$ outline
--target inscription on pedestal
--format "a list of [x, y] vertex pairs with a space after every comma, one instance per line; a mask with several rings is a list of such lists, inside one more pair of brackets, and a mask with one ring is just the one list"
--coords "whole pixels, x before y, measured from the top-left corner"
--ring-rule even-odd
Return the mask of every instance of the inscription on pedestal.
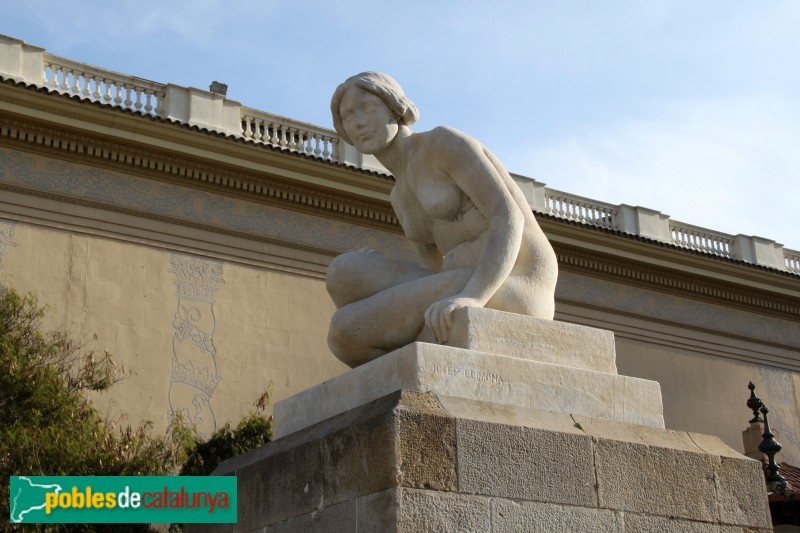
[[455, 377], [460, 377], [463, 379], [469, 379], [482, 382], [487, 382], [503, 384], [508, 382], [508, 380], [503, 378], [499, 373], [483, 372], [479, 370], [470, 368], [463, 368], [440, 365], [433, 365], [433, 374], [452, 376]]

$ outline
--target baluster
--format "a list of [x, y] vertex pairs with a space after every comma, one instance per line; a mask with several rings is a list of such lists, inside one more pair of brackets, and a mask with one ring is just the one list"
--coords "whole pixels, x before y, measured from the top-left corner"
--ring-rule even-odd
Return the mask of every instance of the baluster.
[[102, 97], [102, 101], [107, 104], [111, 101], [112, 97], [110, 89], [110, 83], [108, 79], [103, 79], [102, 81], [104, 88], [103, 94]]
[[275, 146], [280, 146], [279, 129], [279, 124], [274, 122], [270, 122], [271, 133], [270, 138], [270, 143]]
[[314, 134], [312, 138], [314, 142], [313, 153], [316, 157], [319, 157], [322, 152], [321, 148], [320, 147], [320, 143], [321, 139], [319, 134]]
[[146, 100], [144, 109], [146, 114], [150, 114], [153, 109], [152, 103], [153, 91], [149, 89], [147, 89], [146, 91], [145, 89]]
[[254, 140], [259, 143], [263, 141], [265, 130], [264, 120], [259, 118], [255, 120], [254, 135]]
[[57, 90], [58, 88], [58, 80], [57, 76], [58, 72], [58, 67], [55, 65], [51, 63], [50, 65], [51, 73], [51, 80], [49, 85], [50, 89], [54, 89]]
[[[330, 138], [326, 136], [323, 136], [323, 141], [325, 144], [325, 149], [323, 152], [323, 156], [327, 158], [329, 154], [330, 155], [333, 160], [339, 161], [340, 159], [338, 154], [339, 144], [339, 138]], [[328, 143], [329, 139], [331, 144], [331, 149], [330, 154], [328, 151]]]
[[90, 85], [92, 77], [91, 75], [84, 73], [83, 76], [83, 84], [84, 86], [82, 91], [82, 95], [86, 98], [88, 98], [91, 94], [91, 89]]
[[242, 132], [243, 136], [247, 139], [252, 139], [253, 135], [251, 131], [252, 117], [245, 115], [242, 121]]
[[80, 95], [79, 76], [83, 74], [79, 71], [72, 70], [73, 81], [73, 85], [71, 91], [71, 92], [76, 95]]
[[281, 124], [277, 125], [279, 132], [279, 140], [278, 145], [281, 147], [286, 147], [287, 143], [286, 134], [286, 130]]
[[62, 75], [61, 92], [68, 92], [69, 88], [69, 80], [68, 82], [69, 71], [66, 69], [62, 67], [60, 70]]
[[164, 93], [156, 93], [156, 104], [155, 113], [157, 116], [161, 116], [163, 110], [162, 103], [165, 96]]
[[122, 102], [121, 91], [122, 91], [122, 87], [120, 83], [115, 81], [114, 83], [115, 91], [116, 95], [114, 99], [114, 104], [118, 106], [121, 106]]
[[101, 86], [102, 78], [97, 77], [93, 76], [92, 78], [94, 82], [95, 91], [94, 91], [93, 95], [93, 99], [96, 101], [100, 101], [102, 96], [101, 91]]
[[134, 105], [134, 106], [137, 111], [141, 111], [143, 104], [141, 101], [142, 92], [140, 88], [134, 86], [133, 89], [136, 96], [136, 101]]
[[42, 83], [46, 88], [49, 84], [48, 79], [48, 69], [49, 67], [52, 73], [52, 64], [47, 62], [44, 62], [43, 71]]
[[291, 127], [289, 129], [289, 145], [290, 150], [299, 150], [296, 136], [298, 131], [297, 128]]
[[125, 94], [124, 107], [130, 109], [133, 102], [132, 103], [131, 96], [132, 86], [128, 84], [124, 84]]
[[326, 136], [321, 136], [322, 148], [323, 146], [322, 153], [322, 158], [327, 159], [332, 155], [332, 151], [333, 146], [331, 146], [331, 150], [329, 150], [329, 144], [330, 138]]

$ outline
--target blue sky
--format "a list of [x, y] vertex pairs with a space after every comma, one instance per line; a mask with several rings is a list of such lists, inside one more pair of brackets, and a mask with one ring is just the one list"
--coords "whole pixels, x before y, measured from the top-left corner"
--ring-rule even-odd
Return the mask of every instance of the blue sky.
[[800, 250], [800, 1], [571, 1], [424, 1], [386, 2], [359, 0], [326, 1], [140, 0], [135, 2], [7, 0], [0, 3], [0, 31], [71, 59], [161, 82], [206, 88], [213, 79], [229, 84], [228, 96], [252, 107], [330, 128], [329, 99], [338, 82], [362, 70], [381, 70], [395, 77], [422, 112], [417, 131], [448, 124], [475, 136], [491, 149], [511, 171], [543, 181], [550, 187], [611, 203], [624, 203], [657, 209], [681, 221], [726, 232], [767, 237]]

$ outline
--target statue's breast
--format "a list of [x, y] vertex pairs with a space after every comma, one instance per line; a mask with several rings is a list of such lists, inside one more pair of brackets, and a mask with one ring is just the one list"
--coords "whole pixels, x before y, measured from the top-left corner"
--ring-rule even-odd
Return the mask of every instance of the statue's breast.
[[434, 220], [452, 220], [458, 217], [462, 209], [462, 205], [464, 196], [461, 191], [449, 177], [443, 176], [437, 176], [418, 181], [416, 189], [416, 196], [421, 207], [430, 218]]

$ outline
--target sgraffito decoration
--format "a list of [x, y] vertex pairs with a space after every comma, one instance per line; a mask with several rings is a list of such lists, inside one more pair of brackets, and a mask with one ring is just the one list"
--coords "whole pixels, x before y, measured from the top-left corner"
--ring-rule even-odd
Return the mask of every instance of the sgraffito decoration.
[[795, 465], [800, 464], [800, 425], [793, 411], [794, 399], [794, 388], [791, 372], [772, 367], [760, 366], [759, 372], [764, 383], [767, 397], [765, 402], [769, 409], [770, 424], [777, 434], [776, 438], [783, 446], [782, 450], [776, 458], [779, 462], [785, 462]]
[[11, 247], [15, 247], [16, 243], [11, 239], [13, 239], [16, 222], [13, 222], [4, 220], [0, 220], [0, 269], [3, 269], [3, 258], [7, 253], [7, 249]]
[[221, 379], [218, 374], [216, 360], [217, 352], [214, 342], [215, 318], [213, 309], [217, 287], [224, 283], [222, 262], [195, 256], [172, 253], [170, 257], [171, 268], [169, 272], [175, 275], [177, 303], [173, 322], [174, 332], [172, 346], [172, 369], [169, 392], [169, 416], [171, 420], [178, 416], [186, 423], [195, 425], [200, 435], [208, 437], [216, 430], [216, 424], [211, 402], [214, 390]]

